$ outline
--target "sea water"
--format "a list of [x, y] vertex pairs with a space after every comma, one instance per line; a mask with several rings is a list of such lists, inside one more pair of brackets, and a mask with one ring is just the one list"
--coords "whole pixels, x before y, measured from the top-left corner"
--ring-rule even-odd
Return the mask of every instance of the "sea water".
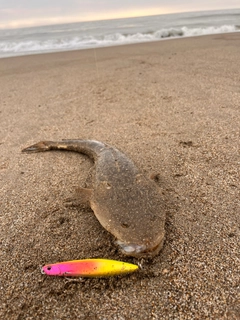
[[153, 41], [182, 37], [197, 36], [219, 33], [240, 32], [240, 9], [228, 10], [196, 12], [181, 13], [160, 15], [132, 18], [83, 22], [15, 29], [6, 29], [0, 30], [0, 57], [5, 57], [30, 54], [74, 50], [133, 43]]

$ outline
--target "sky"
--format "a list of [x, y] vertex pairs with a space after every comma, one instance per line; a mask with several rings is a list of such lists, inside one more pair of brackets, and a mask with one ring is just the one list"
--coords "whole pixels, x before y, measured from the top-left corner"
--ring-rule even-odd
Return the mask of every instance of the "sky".
[[74, 22], [120, 18], [162, 14], [179, 12], [215, 10], [240, 8], [239, 0], [170, 0], [0, 0], [0, 28], [13, 28], [63, 23]]

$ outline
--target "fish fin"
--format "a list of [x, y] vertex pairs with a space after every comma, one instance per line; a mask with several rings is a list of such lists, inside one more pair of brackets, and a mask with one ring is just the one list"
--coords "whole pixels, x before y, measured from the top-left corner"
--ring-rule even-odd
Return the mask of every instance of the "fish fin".
[[93, 193], [93, 189], [87, 188], [78, 187], [75, 189], [76, 195], [81, 199], [79, 200], [83, 203], [90, 203], [90, 199], [91, 199]]
[[49, 141], [43, 141], [39, 142], [35, 144], [23, 149], [22, 152], [28, 153], [41, 152], [47, 151], [51, 149], [50, 144], [52, 143]]
[[75, 196], [70, 198], [65, 199], [65, 205], [68, 207], [75, 207], [90, 208], [90, 200], [92, 195], [93, 189], [84, 188], [80, 187], [76, 187], [75, 190]]

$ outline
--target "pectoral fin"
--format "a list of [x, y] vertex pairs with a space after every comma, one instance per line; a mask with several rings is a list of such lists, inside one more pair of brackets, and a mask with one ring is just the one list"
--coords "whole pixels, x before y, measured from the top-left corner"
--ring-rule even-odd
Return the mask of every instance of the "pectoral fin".
[[78, 187], [77, 187], [75, 191], [76, 191], [76, 194], [81, 202], [83, 203], [87, 203], [89, 204], [93, 193], [93, 189]]
[[85, 208], [90, 207], [90, 200], [92, 196], [93, 190], [93, 189], [84, 188], [80, 187], [77, 187], [75, 190], [75, 196], [72, 198], [67, 198], [65, 202], [66, 203], [68, 207], [81, 207]]

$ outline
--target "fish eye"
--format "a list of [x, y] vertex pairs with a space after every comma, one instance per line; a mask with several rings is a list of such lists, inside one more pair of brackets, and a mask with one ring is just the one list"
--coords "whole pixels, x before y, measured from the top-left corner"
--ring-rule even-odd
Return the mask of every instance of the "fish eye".
[[51, 266], [48, 266], [47, 269], [49, 272], [51, 270]]

